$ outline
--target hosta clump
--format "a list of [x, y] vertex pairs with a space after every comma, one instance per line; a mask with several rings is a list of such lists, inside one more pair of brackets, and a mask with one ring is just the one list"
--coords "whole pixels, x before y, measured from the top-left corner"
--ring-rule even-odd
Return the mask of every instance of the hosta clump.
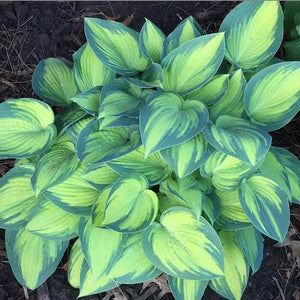
[[[6, 229], [6, 249], [13, 272], [20, 283], [33, 290], [43, 283], [55, 270], [71, 240], [72, 249], [69, 259], [68, 279], [71, 285], [80, 288], [80, 296], [106, 291], [120, 284], [132, 284], [150, 280], [163, 272], [167, 273], [170, 287], [176, 299], [197, 300], [201, 298], [207, 285], [228, 299], [240, 299], [247, 283], [250, 267], [253, 274], [260, 268], [263, 250], [263, 234], [282, 242], [289, 226], [289, 202], [300, 203], [300, 163], [295, 156], [285, 149], [271, 146], [270, 132], [283, 127], [296, 115], [300, 107], [300, 62], [284, 62], [274, 58], [283, 38], [283, 15], [279, 2], [244, 2], [231, 11], [216, 34], [206, 34], [192, 17], [185, 19], [167, 36], [147, 19], [140, 34], [118, 22], [89, 18], [85, 19], [85, 31], [87, 42], [74, 55], [73, 65], [63, 60], [51, 58], [41, 61], [35, 69], [32, 80], [34, 90], [45, 102], [33, 99], [11, 99], [0, 104], [0, 158], [17, 158], [15, 167], [2, 178], [0, 184], [0, 226]], [[66, 108], [55, 117], [48, 104]]]

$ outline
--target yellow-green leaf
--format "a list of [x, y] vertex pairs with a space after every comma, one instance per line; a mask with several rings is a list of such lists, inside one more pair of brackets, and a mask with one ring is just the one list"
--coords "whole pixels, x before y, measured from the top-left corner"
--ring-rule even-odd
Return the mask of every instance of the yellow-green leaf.
[[151, 190], [147, 189], [149, 185], [147, 180], [144, 176], [135, 174], [128, 174], [119, 178], [112, 186], [105, 205], [103, 220], [102, 224], [114, 230], [121, 232], [135, 232], [143, 230], [153, 222], [158, 212], [158, 200], [156, 194]]
[[283, 37], [283, 14], [279, 1], [245, 1], [245, 2], [237, 6], [226, 16], [221, 25], [219, 31], [221, 32], [225, 32], [226, 50], [225, 55], [226, 59], [235, 66], [244, 69], [252, 69], [264, 63], [272, 58], [279, 48]]
[[139, 147], [141, 142], [138, 126], [113, 128], [106, 128], [100, 129], [98, 120], [93, 120], [81, 131], [76, 145], [77, 155], [78, 157], [83, 163], [88, 164], [102, 163], [122, 156], [129, 153]]
[[121, 175], [125, 175], [131, 173], [139, 174], [145, 176], [149, 182], [150, 185], [154, 185], [159, 183], [165, 179], [171, 172], [171, 170], [162, 158], [159, 152], [150, 154], [149, 156], [145, 157], [145, 153], [142, 145], [137, 149], [124, 156], [118, 158], [106, 163], [106, 164], [116, 172]]
[[50, 187], [59, 183], [64, 180], [68, 177], [72, 175], [77, 168], [79, 162], [76, 156], [74, 151], [70, 148], [61, 146], [54, 149], [43, 156], [37, 161], [34, 174], [32, 178], [32, 186], [37, 196], [44, 190], [50, 188]]
[[160, 191], [166, 194], [173, 204], [172, 206], [181, 206], [189, 208], [193, 211], [194, 215], [198, 218], [201, 216], [203, 205], [205, 198], [205, 194], [199, 189], [195, 187], [189, 187], [182, 184], [181, 186], [171, 177], [168, 178], [160, 184]]
[[240, 117], [244, 111], [244, 104], [243, 97], [246, 84], [247, 83], [243, 74], [242, 70], [236, 70], [230, 77], [227, 91], [224, 97], [218, 102], [210, 107], [209, 106], [210, 118], [212, 120], [216, 120], [218, 116], [223, 115], [227, 115], [235, 117]]
[[32, 212], [27, 223], [25, 228], [30, 232], [41, 237], [46, 239], [59, 240], [70, 240], [78, 235], [78, 224], [81, 217], [65, 211], [55, 205], [50, 201], [44, 198], [40, 198], [39, 202]]
[[87, 221], [82, 219], [79, 226], [79, 237], [81, 245], [82, 250], [84, 254], [86, 260], [92, 273], [92, 276], [96, 279], [105, 274], [115, 262], [118, 258], [122, 250], [122, 245], [126, 239], [126, 236], [121, 233], [112, 230], [104, 227], [100, 228], [92, 225], [91, 220]]
[[125, 76], [131, 76], [145, 70], [148, 65], [148, 60], [141, 52], [139, 48], [139, 35], [137, 32], [121, 23], [113, 21], [91, 18], [85, 18], [85, 35], [90, 46], [95, 54], [107, 67], [115, 72]]
[[300, 171], [299, 173], [300, 167], [300, 162], [295, 155], [294, 155], [287, 150], [282, 148], [275, 147], [271, 147], [272, 151], [278, 156], [285, 168], [287, 172], [288, 181], [289, 181], [290, 190], [292, 197], [292, 201], [295, 203], [300, 204]]
[[160, 63], [163, 47], [163, 42], [165, 38], [165, 34], [154, 24], [149, 20], [146, 18], [143, 26], [140, 33], [139, 40], [140, 49], [144, 55], [150, 58], [156, 63]]
[[36, 67], [33, 73], [32, 80], [32, 86], [36, 94], [42, 98], [42, 99], [51, 104], [64, 107], [70, 105], [72, 101], [69, 99], [76, 95], [77, 89], [74, 83], [72, 75], [72, 67], [70, 64], [63, 60], [55, 58], [46, 58], [48, 59], [41, 60]]
[[141, 239], [142, 233], [135, 233], [129, 235], [127, 239], [123, 245], [123, 250], [121, 254], [117, 260], [112, 266], [108, 273], [108, 277], [113, 278], [119, 283], [130, 284], [134, 284], [148, 281], [160, 275], [161, 271], [154, 266], [147, 257], [144, 252], [142, 247], [142, 243]]
[[80, 292], [79, 297], [81, 297], [99, 293], [110, 290], [118, 286], [118, 285], [115, 280], [108, 277], [105, 274], [99, 277], [98, 279], [93, 277], [91, 270], [86, 262], [84, 261], [82, 265], [80, 276]]
[[201, 175], [205, 177], [211, 177], [213, 185], [220, 190], [230, 190], [234, 189], [238, 187], [241, 180], [245, 177], [253, 170], [252, 166], [234, 157], [218, 151], [215, 151], [210, 155], [200, 169], [201, 171]]
[[47, 104], [35, 99], [27, 98], [21, 98], [4, 101], [0, 105], [0, 159], [13, 158], [26, 158], [34, 156], [49, 149], [56, 137], [56, 127], [53, 125], [54, 121], [54, 115], [52, 109]]
[[123, 79], [118, 79], [104, 86], [101, 92], [101, 97], [99, 111], [99, 118], [114, 116], [135, 116], [136, 114], [135, 112], [138, 108], [142, 102], [141, 96], [142, 90]]
[[228, 299], [233, 300], [240, 300], [245, 289], [246, 288], [249, 275], [249, 267], [241, 250], [235, 241], [235, 236], [234, 232], [222, 231], [219, 234], [224, 252], [225, 264], [225, 275], [219, 278], [211, 280], [209, 285], [213, 289], [219, 294]]
[[97, 114], [99, 106], [100, 99], [100, 95], [102, 87], [100, 86], [96, 86], [81, 93], [71, 98], [73, 102], [78, 104], [83, 110], [90, 114], [94, 116]]
[[27, 221], [33, 207], [38, 203], [31, 185], [31, 178], [34, 173], [34, 166], [29, 164], [22, 165], [16, 166], [5, 174], [0, 180], [0, 227], [8, 229], [12, 229], [20, 227]]
[[164, 90], [183, 94], [187, 94], [205, 84], [217, 71], [224, 57], [225, 46], [224, 45], [224, 36], [222, 32], [217, 34], [211, 34], [198, 37], [190, 41], [188, 41], [172, 51], [164, 58], [161, 64], [163, 69], [163, 76], [164, 80], [163, 85]]
[[170, 147], [165, 149], [160, 152], [163, 158], [168, 164], [176, 174], [178, 177], [182, 178], [190, 174], [197, 169], [203, 164], [207, 157], [208, 153], [208, 144], [201, 133], [193, 138], [179, 145]]
[[97, 86], [103, 86], [115, 78], [115, 73], [108, 69], [97, 57], [92, 50], [88, 43], [86, 43], [77, 50], [73, 55], [74, 64], [73, 67], [73, 75], [75, 83], [79, 91], [82, 92]]
[[280, 153], [277, 153], [276, 149], [281, 149], [279, 148], [275, 148], [271, 147], [264, 160], [263, 163], [259, 168], [259, 172], [264, 176], [269, 178], [273, 180], [284, 190], [291, 200], [291, 190], [288, 176], [288, 172], [281, 157]]
[[221, 100], [225, 95], [227, 91], [229, 83], [229, 74], [218, 74], [220, 75], [216, 75], [209, 80], [206, 84], [198, 89], [195, 90], [191, 93], [189, 94], [184, 98], [189, 99], [199, 100], [203, 103], [208, 106], [215, 104]]
[[237, 230], [235, 235], [235, 239], [238, 245], [242, 251], [248, 264], [249, 264], [252, 269], [252, 274], [254, 274], [260, 267], [263, 258], [264, 238], [263, 238], [261, 233], [258, 231], [252, 226], [246, 228]]
[[299, 79], [300, 75], [300, 62], [288, 62], [278, 63], [264, 69], [252, 77], [248, 83], [245, 90], [245, 109], [247, 114], [252, 122], [257, 124], [268, 131], [274, 131], [286, 125], [297, 113], [300, 109], [300, 83]]
[[189, 16], [180, 23], [168, 36], [164, 41], [163, 44], [163, 51], [162, 56], [163, 58], [173, 50], [180, 46], [181, 45], [186, 42], [202, 35], [205, 34], [205, 33], [199, 25], [192, 16]]
[[168, 281], [170, 289], [172, 293], [176, 300], [200, 300], [202, 297], [204, 293], [208, 283], [208, 280], [190, 280], [178, 278], [176, 277], [168, 276]]
[[198, 220], [190, 210], [182, 207], [174, 207], [165, 211], [160, 218], [160, 223], [154, 223], [142, 232], [142, 242], [145, 253], [149, 260], [161, 270], [172, 276], [177, 276], [182, 279], [201, 280], [205, 280], [218, 277], [223, 275], [224, 266], [223, 253], [220, 241], [216, 233], [209, 223], [201, 216]]
[[219, 207], [220, 213], [214, 224], [219, 228], [226, 230], [234, 230], [251, 226], [251, 222], [243, 209], [239, 199], [239, 195], [237, 189], [229, 191], [222, 191], [215, 189], [210, 196], [211, 200]]
[[59, 241], [44, 239], [33, 234], [23, 228], [19, 230], [7, 230], [5, 238], [7, 257], [8, 255], [9, 262], [15, 276], [20, 284], [32, 290], [38, 287], [52, 275], [56, 269], [68, 245], [68, 241]]
[[274, 181], [268, 178], [258, 174], [255, 174], [250, 177], [242, 181], [239, 191], [240, 202], [244, 210], [255, 228], [266, 235], [281, 242], [284, 240], [288, 230], [290, 217], [289, 204], [289, 195]]
[[82, 215], [89, 215], [91, 211], [92, 206], [95, 202], [99, 194], [97, 190], [89, 184], [81, 177], [84, 173], [88, 167], [80, 164], [76, 171], [70, 176], [60, 183], [46, 190], [42, 193], [46, 198], [62, 209], [73, 214]]
[[140, 126], [141, 136], [146, 155], [148, 155], [159, 150], [165, 149], [172, 146], [180, 144], [192, 138], [201, 132], [207, 124], [208, 118], [208, 111], [204, 104], [196, 100], [190, 100], [184, 101], [181, 96], [171, 93], [156, 92], [151, 95], [147, 98], [147, 103], [141, 111], [139, 121], [140, 119]]
[[76, 145], [78, 138], [81, 132], [91, 121], [95, 120], [95, 118], [91, 116], [87, 116], [75, 122], [74, 123], [67, 127], [66, 132], [67, 135], [74, 144]]
[[258, 162], [264, 158], [271, 145], [271, 136], [261, 128], [243, 119], [223, 115], [218, 118], [215, 124], [209, 122], [203, 133], [207, 141], [215, 148], [220, 151], [237, 158], [242, 161], [253, 166], [255, 166]]
[[82, 176], [83, 179], [96, 188], [96, 189], [101, 190], [109, 185], [110, 185], [116, 181], [119, 177], [119, 175], [112, 169], [104, 164], [92, 164], [87, 168], [85, 172]]
[[77, 288], [79, 287], [80, 283], [80, 275], [82, 266], [85, 261], [84, 254], [82, 251], [80, 241], [78, 238], [73, 245], [71, 251], [70, 256], [68, 262], [68, 281], [72, 287]]

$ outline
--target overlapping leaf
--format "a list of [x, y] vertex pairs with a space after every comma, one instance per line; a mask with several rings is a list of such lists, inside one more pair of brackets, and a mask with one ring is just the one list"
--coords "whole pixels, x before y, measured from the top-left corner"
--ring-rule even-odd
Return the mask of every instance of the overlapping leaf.
[[172, 93], [166, 93], [158, 92], [148, 97], [145, 107], [141, 110], [140, 117], [140, 126], [141, 136], [146, 155], [148, 155], [159, 150], [165, 149], [172, 146], [180, 144], [192, 138], [201, 132], [204, 128], [208, 120], [208, 112], [204, 104], [196, 100], [188, 100], [184, 102], [180, 96]]
[[54, 115], [51, 109], [47, 104], [35, 99], [27, 98], [22, 98], [20, 99], [8, 100], [0, 104], [0, 159], [13, 158], [20, 158], [31, 157], [48, 150], [53, 143], [56, 137], [56, 129], [54, 125]]

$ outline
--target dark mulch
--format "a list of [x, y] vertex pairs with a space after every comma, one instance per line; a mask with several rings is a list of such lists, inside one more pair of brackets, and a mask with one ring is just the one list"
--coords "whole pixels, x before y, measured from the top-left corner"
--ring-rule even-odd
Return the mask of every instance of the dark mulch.
[[[208, 33], [217, 31], [220, 23], [224, 17], [238, 2], [209, 1], [205, 2], [109, 2], [85, 2], [0, 2], [0, 102], [8, 98], [35, 97], [30, 82], [33, 69], [40, 60], [47, 57], [63, 57], [71, 61], [72, 55], [85, 41], [83, 30], [83, 17], [117, 17], [121, 21], [132, 19], [130, 26], [137, 30], [141, 29], [145, 17], [151, 20], [167, 34], [183, 19], [192, 14]], [[266, 237], [264, 258], [261, 269], [250, 279], [243, 299], [248, 300], [300, 299], [299, 282], [300, 247], [299, 243], [300, 211], [299, 207], [292, 206], [291, 227], [284, 246], [277, 244]], [[25, 291], [15, 280], [6, 258], [3, 231], [0, 231], [0, 300], [42, 299], [46, 300], [45, 295], [49, 295], [53, 300], [76, 299], [78, 292], [67, 284], [66, 273], [63, 269], [58, 269], [42, 288], [37, 291]], [[86, 299], [146, 299], [173, 299], [171, 295], [165, 293], [164, 280], [149, 284], [142, 292], [142, 284], [131, 286], [122, 286], [112, 292], [85, 298]], [[300, 158], [300, 115], [297, 115], [291, 123], [280, 130], [273, 133], [274, 144], [288, 149]], [[13, 160], [0, 161], [0, 176], [13, 166]], [[223, 299], [208, 289], [204, 298], [213, 300]], [[48, 292], [44, 291], [48, 286]]]

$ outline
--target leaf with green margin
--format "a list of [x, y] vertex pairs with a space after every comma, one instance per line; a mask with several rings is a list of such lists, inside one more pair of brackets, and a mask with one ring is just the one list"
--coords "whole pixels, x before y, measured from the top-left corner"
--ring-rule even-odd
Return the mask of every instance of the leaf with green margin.
[[34, 92], [44, 100], [50, 104], [63, 107], [68, 106], [72, 103], [70, 99], [76, 95], [77, 89], [74, 83], [72, 75], [72, 65], [63, 60], [55, 58], [47, 58], [39, 62], [34, 71], [32, 77], [32, 85]]
[[122, 245], [126, 240], [127, 236], [120, 233], [104, 227], [100, 228], [93, 225], [90, 218], [89, 221], [82, 219], [79, 225], [78, 232], [82, 250], [84, 254], [86, 262], [87, 262], [94, 278], [97, 279], [101, 276], [105, 274], [118, 258], [120, 256], [122, 249]]
[[215, 126], [213, 123], [209, 122], [203, 133], [207, 141], [215, 148], [220, 151], [237, 158], [242, 161], [253, 166], [263, 159], [270, 147], [272, 138], [269, 134], [259, 127], [245, 120], [239, 118], [223, 115], [216, 120]]
[[103, 189], [96, 201], [92, 209], [91, 218], [92, 224], [98, 227], [103, 227], [102, 222], [103, 224], [104, 209], [105, 211], [106, 202], [109, 194], [111, 190], [111, 187], [106, 187], [108, 188]]
[[93, 164], [89, 166], [85, 172], [81, 177], [91, 185], [95, 187], [96, 189], [101, 190], [115, 182], [119, 177], [119, 175], [112, 169], [104, 164]]
[[164, 41], [163, 43], [163, 47], [162, 58], [163, 58], [167, 55], [173, 50], [177, 48], [187, 41], [192, 40], [195, 38], [205, 34], [205, 33], [199, 25], [192, 16], [189, 16], [180, 23], [168, 36]]
[[135, 233], [129, 235], [123, 246], [123, 251], [118, 259], [108, 272], [108, 277], [113, 278], [119, 283], [130, 284], [134, 284], [148, 281], [160, 275], [162, 272], [153, 265], [147, 257], [144, 252], [142, 247], [142, 243], [141, 239], [142, 233]]
[[99, 112], [99, 118], [103, 118], [113, 116], [135, 116], [136, 114], [135, 112], [141, 104], [141, 89], [129, 83], [124, 79], [122, 78], [111, 82], [103, 87], [101, 94]]
[[163, 73], [162, 68], [159, 64], [155, 63], [154, 63], [149, 65], [149, 66], [143, 73], [139, 74], [135, 77], [125, 77], [126, 80], [137, 87], [144, 88], [162, 87], [163, 79]]
[[140, 131], [146, 156], [156, 151], [165, 149], [172, 146], [180, 144], [192, 138], [201, 132], [206, 126], [208, 119], [208, 111], [204, 104], [196, 100], [190, 100], [184, 101], [178, 94], [158, 92], [152, 94], [147, 98], [147, 102], [140, 114]]
[[78, 297], [82, 297], [94, 294], [97, 294], [106, 291], [110, 290], [118, 286], [117, 282], [113, 279], [111, 279], [105, 275], [105, 274], [97, 279], [92, 276], [92, 274], [91, 270], [85, 260], [82, 265], [80, 276], [80, 293]]
[[225, 264], [225, 276], [216, 279], [212, 279], [208, 285], [219, 294], [228, 299], [233, 300], [237, 300], [241, 299], [243, 293], [247, 285], [249, 274], [249, 267], [244, 257], [243, 253], [235, 241], [235, 233], [231, 232], [221, 231], [219, 234], [224, 252]]
[[226, 50], [225, 55], [226, 59], [235, 66], [248, 70], [252, 69], [268, 61], [275, 55], [281, 44], [283, 36], [283, 13], [279, 1], [267, 1], [257, 2], [246, 1], [237, 6], [226, 16], [221, 25], [219, 31], [221, 32], [225, 32]]
[[91, 121], [95, 120], [95, 118], [91, 116], [87, 116], [75, 122], [66, 129], [66, 133], [70, 139], [75, 145], [81, 132]]
[[235, 240], [238, 245], [242, 251], [248, 264], [249, 264], [252, 269], [252, 274], [256, 273], [259, 269], [263, 258], [264, 240], [264, 239], [260, 232], [256, 230], [253, 226], [250, 226], [250, 227], [242, 229], [236, 231], [235, 236]]
[[25, 223], [26, 223], [33, 207], [38, 203], [31, 185], [31, 178], [34, 173], [34, 166], [30, 164], [25, 164], [23, 165], [16, 166], [7, 172], [0, 180], [0, 227], [7, 229], [13, 229], [21, 227]]
[[160, 223], [154, 223], [142, 232], [142, 242], [145, 253], [149, 260], [162, 271], [172, 276], [179, 277], [183, 279], [200, 280], [206, 280], [223, 275], [224, 265], [223, 256], [223, 252], [220, 241], [217, 234], [208, 222], [202, 216], [198, 220], [190, 210], [180, 207], [174, 207], [165, 211], [160, 218]]
[[96, 86], [81, 93], [71, 98], [72, 101], [77, 104], [85, 111], [89, 114], [94, 116], [97, 114], [99, 106], [101, 90], [103, 88], [100, 86]]
[[145, 176], [149, 182], [150, 186], [158, 184], [166, 178], [172, 171], [162, 158], [159, 152], [151, 154], [145, 158], [143, 146], [142, 146], [137, 149], [119, 158], [113, 160], [106, 163], [109, 167], [119, 174], [122, 175], [133, 173]]
[[286, 41], [284, 45], [284, 51], [285, 53], [284, 60], [291, 61], [299, 61], [300, 59], [300, 37], [292, 41]]
[[205, 217], [206, 215], [209, 221], [212, 225], [219, 216], [220, 214], [220, 206], [219, 202], [215, 201], [213, 201], [210, 197], [206, 195], [206, 196], [203, 207], [203, 210]]
[[256, 74], [267, 67], [268, 67], [277, 63], [283, 62], [283, 60], [276, 57], [273, 57], [271, 60], [248, 72], [245, 72], [244, 75], [247, 82]]
[[259, 167], [259, 171], [262, 175], [271, 179], [275, 181], [286, 193], [289, 197], [289, 198], [291, 202], [291, 191], [288, 176], [287, 170], [284, 165], [281, 159], [280, 155], [277, 154], [276, 151], [273, 151], [273, 147], [271, 147], [266, 156], [264, 160], [262, 165]]
[[148, 64], [148, 60], [141, 52], [139, 48], [139, 34], [132, 29], [127, 27], [123, 24], [118, 22], [93, 18], [85, 18], [84, 31], [85, 29], [85, 35], [90, 46], [95, 54], [107, 67], [115, 72], [124, 76], [133, 76], [147, 68]]
[[241, 180], [249, 174], [254, 171], [254, 167], [234, 157], [218, 151], [215, 151], [207, 158], [205, 162], [200, 168], [200, 172], [202, 176], [207, 177], [211, 177], [212, 183], [217, 189], [222, 190], [230, 190], [234, 189], [238, 187]]
[[216, 228], [219, 228], [225, 230], [235, 230], [251, 226], [251, 222], [242, 207], [239, 198], [238, 190], [222, 191], [215, 189], [209, 196], [216, 205], [220, 208], [220, 213], [214, 224]]
[[188, 280], [170, 276], [168, 276], [168, 281], [170, 289], [173, 295], [176, 300], [197, 300], [201, 299], [203, 295], [208, 284], [208, 280]]
[[82, 119], [88, 115], [81, 107], [76, 104], [72, 104], [67, 110], [56, 115], [55, 122], [59, 136], [64, 133], [67, 129], [68, 127]]
[[299, 204], [300, 204], [300, 171], [299, 173], [300, 167], [300, 162], [297, 158], [297, 157], [287, 150], [283, 148], [273, 147], [272, 146], [272, 151], [279, 157], [282, 162], [282, 163], [286, 169], [291, 193], [292, 197], [292, 202]]
[[29, 217], [28, 223], [26, 225], [25, 229], [34, 234], [42, 238], [60, 241], [66, 241], [72, 239], [78, 235], [78, 224], [81, 217], [67, 212], [61, 209], [50, 201], [44, 198], [41, 198]]
[[187, 188], [183, 186], [179, 186], [178, 182], [171, 177], [170, 177], [161, 183], [160, 187], [160, 191], [166, 194], [169, 199], [171, 199], [171, 203], [177, 203], [176, 207], [177, 206], [181, 206], [185, 207], [190, 208], [196, 217], [200, 218], [202, 212], [203, 206], [205, 199], [205, 194], [201, 190], [194, 188]]
[[230, 77], [227, 91], [224, 97], [217, 103], [213, 105], [209, 108], [210, 118], [213, 121], [217, 119], [221, 115], [227, 115], [235, 117], [240, 117], [244, 111], [244, 104], [243, 97], [245, 88], [247, 83], [242, 71], [243, 70], [236, 70]]
[[219, 33], [215, 34], [212, 34], [201, 36], [190, 41], [188, 41], [172, 51], [164, 58], [161, 64], [163, 71], [163, 79], [164, 77], [163, 88], [166, 91], [170, 91], [182, 94], [187, 94], [203, 85], [216, 73], [222, 62], [225, 50], [224, 37], [223, 33]]
[[88, 43], [86, 43], [78, 49], [73, 55], [74, 64], [73, 67], [73, 75], [74, 81], [79, 91], [83, 92], [97, 86], [103, 86], [114, 79], [116, 75], [103, 64], [97, 57], [92, 50]]
[[221, 100], [225, 95], [228, 89], [229, 83], [229, 74], [219, 74], [214, 76], [205, 84], [205, 85], [195, 90], [191, 93], [185, 96], [186, 99], [200, 100], [203, 103], [208, 106], [214, 105], [215, 104]]
[[130, 127], [123, 127], [99, 129], [99, 122], [96, 120], [90, 122], [80, 133], [76, 146], [77, 156], [83, 163], [90, 164], [103, 163], [125, 155], [137, 149], [141, 144], [141, 140], [138, 127], [134, 126]]
[[176, 206], [184, 207], [190, 209], [189, 205], [181, 199], [178, 197], [169, 197], [162, 192], [161, 193], [157, 193], [157, 195], [159, 202], [159, 212], [157, 216], [156, 221], [159, 221], [159, 218], [162, 213], [168, 209], [173, 207]]
[[268, 131], [274, 131], [286, 125], [297, 113], [300, 109], [300, 83], [299, 79], [300, 75], [300, 62], [288, 62], [278, 63], [268, 67], [254, 75], [247, 84], [244, 97], [245, 103], [245, 110], [251, 121], [257, 124]]
[[63, 181], [74, 173], [78, 166], [79, 162], [75, 154], [74, 150], [65, 146], [61, 146], [54, 149], [47, 153], [39, 159], [36, 163], [35, 172], [31, 180], [32, 186], [37, 196], [43, 191]]
[[179, 145], [173, 146], [168, 148], [161, 151], [160, 152], [163, 158], [174, 172], [175, 172], [177, 176], [181, 178], [185, 177], [190, 174], [201, 166], [205, 161], [208, 155], [208, 144], [201, 133], [191, 139]]
[[82, 251], [80, 241], [78, 238], [73, 245], [70, 254], [68, 262], [68, 281], [71, 286], [75, 288], [79, 288], [80, 282], [80, 274], [82, 266], [85, 261], [84, 254]]
[[121, 176], [111, 187], [105, 206], [102, 225], [106, 226], [116, 231], [121, 232], [131, 233], [143, 230], [153, 222], [158, 212], [158, 200], [156, 194], [151, 190], [147, 189], [149, 186], [147, 179], [143, 175], [131, 174], [126, 174], [128, 175]]
[[198, 189], [207, 194], [211, 192], [213, 187], [212, 188], [212, 183], [210, 178], [205, 178], [201, 176], [199, 170], [196, 170], [196, 171], [187, 176], [183, 178], [181, 178], [177, 177], [177, 181], [179, 185], [180, 190], [189, 189]]
[[137, 117], [119, 116], [109, 116], [111, 117], [107, 117], [100, 119], [99, 125], [100, 129], [106, 128], [110, 128], [125, 127], [135, 125], [139, 125], [139, 120], [137, 115]]
[[16, 230], [6, 230], [5, 236], [6, 250], [10, 265], [16, 278], [20, 284], [32, 290], [38, 287], [50, 277], [56, 269], [68, 245], [68, 241], [55, 241], [41, 238], [27, 231], [23, 228]]
[[163, 48], [163, 40], [164, 42], [166, 36], [165, 35], [158, 27], [145, 17], [145, 22], [140, 32], [139, 39], [139, 46], [141, 50], [144, 55], [150, 58], [156, 63], [160, 63], [161, 61], [162, 52]]
[[[73, 149], [71, 150], [75, 151], [75, 147], [72, 141], [65, 132], [59, 136], [57, 138], [51, 148], [51, 150], [53, 150], [62, 147], [67, 147], [69, 149]], [[38, 156], [34, 158], [34, 162], [38, 162], [36, 161], [41, 158], [42, 155], [38, 155]]]
[[44, 152], [50, 148], [56, 137], [56, 128], [54, 125], [54, 115], [49, 105], [41, 101], [30, 98], [22, 98], [18, 99], [13, 99], [5, 101], [0, 104], [0, 159], [15, 158], [16, 159], [35, 156], [40, 153]]
[[46, 198], [51, 201], [60, 208], [64, 210], [73, 214], [80, 215], [90, 215], [91, 209], [99, 194], [97, 190], [85, 181], [82, 177], [88, 166], [83, 165], [79, 165], [76, 171], [69, 177], [60, 183], [42, 192], [42, 195]]
[[250, 177], [242, 181], [239, 191], [240, 202], [244, 210], [255, 228], [271, 238], [282, 242], [284, 239], [288, 231], [290, 215], [289, 208], [289, 197], [283, 189], [274, 181], [268, 178], [258, 174], [255, 174]]

